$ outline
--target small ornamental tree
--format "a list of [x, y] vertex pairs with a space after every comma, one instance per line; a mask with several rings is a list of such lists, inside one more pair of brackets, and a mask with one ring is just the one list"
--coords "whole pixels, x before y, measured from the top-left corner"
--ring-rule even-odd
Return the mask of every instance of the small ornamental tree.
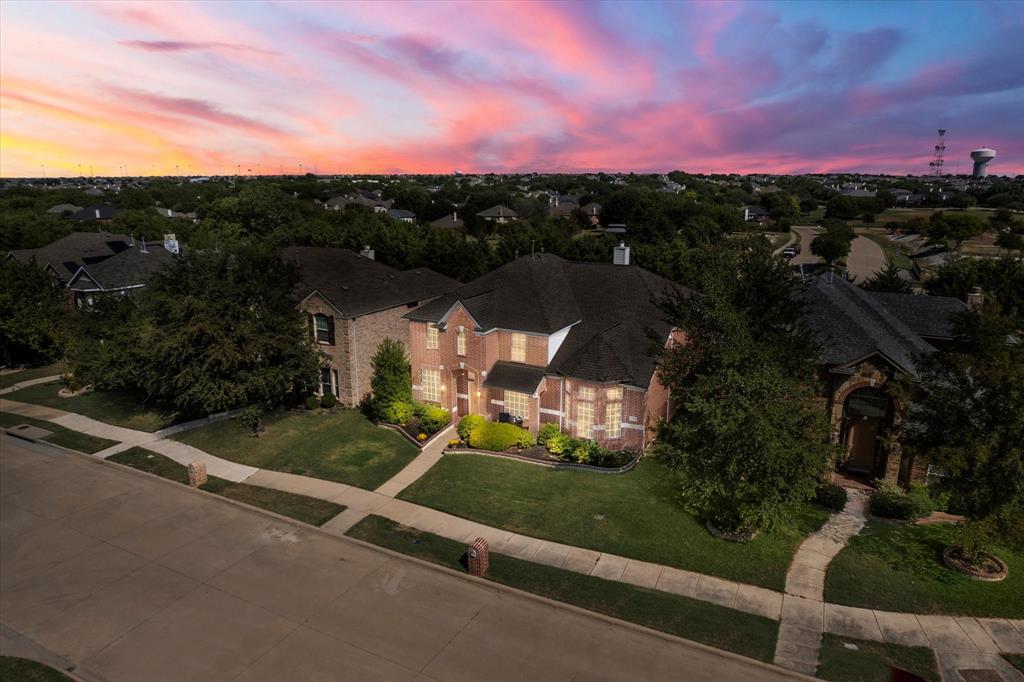
[[1024, 346], [1016, 340], [1022, 325], [1017, 317], [999, 314], [992, 306], [983, 310], [966, 312], [957, 317], [955, 326], [959, 347], [955, 352], [936, 352], [921, 360], [904, 433], [904, 447], [923, 456], [942, 470], [937, 485], [951, 495], [950, 506], [969, 519], [959, 539], [961, 553], [976, 560], [983, 548], [997, 538], [1003, 546], [1024, 547]]
[[810, 248], [811, 253], [821, 258], [830, 266], [848, 255], [851, 249], [852, 233], [844, 230], [829, 230], [816, 236], [811, 243]]
[[909, 282], [904, 279], [899, 275], [901, 271], [894, 261], [889, 260], [885, 269], [877, 272], [861, 284], [862, 288], [869, 291], [879, 292], [908, 294], [912, 293], [912, 287]]
[[386, 337], [379, 344], [371, 362], [374, 371], [371, 381], [373, 413], [375, 418], [383, 420], [386, 413], [390, 414], [389, 407], [396, 404], [411, 404], [412, 396], [410, 365], [402, 342]]

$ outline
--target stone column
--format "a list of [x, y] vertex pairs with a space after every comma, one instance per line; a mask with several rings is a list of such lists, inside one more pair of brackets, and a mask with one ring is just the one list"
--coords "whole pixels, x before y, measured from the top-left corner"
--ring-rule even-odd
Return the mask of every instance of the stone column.
[[208, 479], [206, 465], [201, 461], [194, 461], [189, 464], [187, 468], [190, 487], [197, 488], [206, 483]]

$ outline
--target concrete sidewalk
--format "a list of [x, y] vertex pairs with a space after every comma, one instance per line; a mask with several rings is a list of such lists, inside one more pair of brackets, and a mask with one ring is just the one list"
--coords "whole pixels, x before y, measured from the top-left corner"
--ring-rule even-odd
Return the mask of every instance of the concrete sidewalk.
[[51, 375], [53, 376], [40, 377], [23, 381], [4, 388], [0, 389], [0, 395], [2, 395], [15, 392], [24, 388], [36, 385], [54, 382], [61, 379], [61, 375]]
[[274, 517], [189, 488], [44, 446], [20, 443], [4, 436], [0, 456], [0, 539], [0, 653], [36, 656], [61, 667], [74, 666], [74, 674], [87, 682], [203, 682], [215, 679], [261, 682], [351, 679], [455, 682], [484, 680], [668, 680], [717, 681], [809, 679], [779, 668], [476, 579]]

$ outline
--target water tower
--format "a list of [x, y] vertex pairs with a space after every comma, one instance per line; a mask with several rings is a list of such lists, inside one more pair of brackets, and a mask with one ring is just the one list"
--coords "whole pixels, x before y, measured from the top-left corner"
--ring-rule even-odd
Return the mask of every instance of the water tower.
[[974, 162], [973, 171], [973, 177], [978, 178], [982, 178], [987, 176], [987, 166], [996, 156], [996, 150], [987, 147], [974, 150], [969, 154]]

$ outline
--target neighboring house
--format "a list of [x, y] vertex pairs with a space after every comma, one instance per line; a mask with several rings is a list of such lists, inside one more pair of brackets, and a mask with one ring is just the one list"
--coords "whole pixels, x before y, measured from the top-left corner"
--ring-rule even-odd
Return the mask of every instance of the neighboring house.
[[51, 214], [72, 215], [82, 210], [83, 207], [65, 203], [66, 204], [58, 204], [47, 209], [46, 213]]
[[768, 222], [770, 218], [770, 214], [768, 210], [759, 205], [744, 206], [743, 213], [743, 219], [747, 222], [755, 222], [760, 224], [764, 224]]
[[178, 245], [172, 234], [163, 243], [149, 244], [142, 240], [132, 247], [95, 264], [82, 265], [66, 285], [76, 307], [92, 306], [98, 296], [111, 294], [128, 295], [136, 293], [145, 286], [153, 275], [170, 265], [178, 251]]
[[552, 217], [570, 217], [574, 211], [580, 209], [580, 206], [576, 203], [560, 200], [549, 206], [549, 215]]
[[445, 407], [457, 419], [467, 414], [481, 414], [494, 421], [516, 421], [535, 434], [542, 423], [555, 423], [568, 433], [597, 441], [610, 448], [642, 449], [653, 438], [656, 424], [669, 413], [668, 393], [656, 378], [658, 345], [683, 338], [664, 319], [654, 300], [676, 284], [636, 266], [569, 262], [551, 254], [524, 256], [408, 313], [414, 398]]
[[446, 215], [430, 223], [430, 227], [436, 229], [441, 229], [445, 230], [452, 229], [456, 229], [460, 230], [464, 229], [464, 221], [457, 216], [457, 212], [454, 212], [450, 215]]
[[917, 461], [901, 449], [897, 438], [907, 407], [885, 389], [896, 376], [917, 377], [920, 356], [952, 346], [953, 333], [950, 315], [968, 309], [960, 299], [922, 295], [869, 292], [827, 272], [801, 286], [798, 295], [806, 304], [808, 326], [822, 344], [820, 374], [833, 427], [832, 440], [842, 446], [842, 454], [837, 466], [840, 470], [869, 479], [882, 478], [905, 485], [926, 481], [927, 461]]
[[185, 219], [195, 220], [197, 217], [197, 213], [193, 212], [182, 212], [180, 211], [176, 212], [169, 208], [159, 207], [154, 207], [154, 209], [157, 213], [166, 218]]
[[74, 232], [50, 244], [34, 249], [24, 249], [9, 251], [8, 256], [24, 264], [33, 263], [51, 272], [58, 280], [62, 287], [66, 285], [81, 267], [95, 265], [131, 248], [132, 238], [127, 235], [120, 235], [103, 232]]
[[117, 214], [121, 213], [121, 209], [107, 204], [96, 204], [83, 208], [70, 216], [74, 220], [103, 221], [108, 221], [114, 218]]
[[426, 268], [400, 271], [374, 260], [368, 248], [361, 255], [345, 249], [310, 247], [290, 247], [283, 250], [281, 259], [298, 264], [302, 278], [299, 291], [300, 307], [309, 317], [310, 331], [323, 357], [319, 392], [335, 394], [344, 405], [355, 405], [369, 392], [372, 373], [371, 359], [382, 339], [389, 336], [409, 346], [409, 326], [403, 315], [420, 304], [455, 289], [458, 282]]
[[877, 191], [858, 188], [845, 188], [840, 191], [840, 195], [842, 196], [854, 198], [873, 198], [877, 196]]
[[479, 212], [476, 215], [483, 218], [487, 221], [501, 223], [506, 223], [512, 220], [518, 219], [519, 215], [516, 211], [503, 205], [496, 205]]
[[323, 205], [324, 209], [338, 211], [343, 210], [349, 202], [348, 196], [339, 195], [329, 198]]
[[415, 224], [416, 215], [414, 212], [403, 209], [395, 209], [394, 208], [386, 210], [387, 216], [393, 219], [411, 224]]
[[595, 202], [591, 202], [580, 207], [588, 217], [592, 226], [598, 226], [600, 220], [601, 206]]

